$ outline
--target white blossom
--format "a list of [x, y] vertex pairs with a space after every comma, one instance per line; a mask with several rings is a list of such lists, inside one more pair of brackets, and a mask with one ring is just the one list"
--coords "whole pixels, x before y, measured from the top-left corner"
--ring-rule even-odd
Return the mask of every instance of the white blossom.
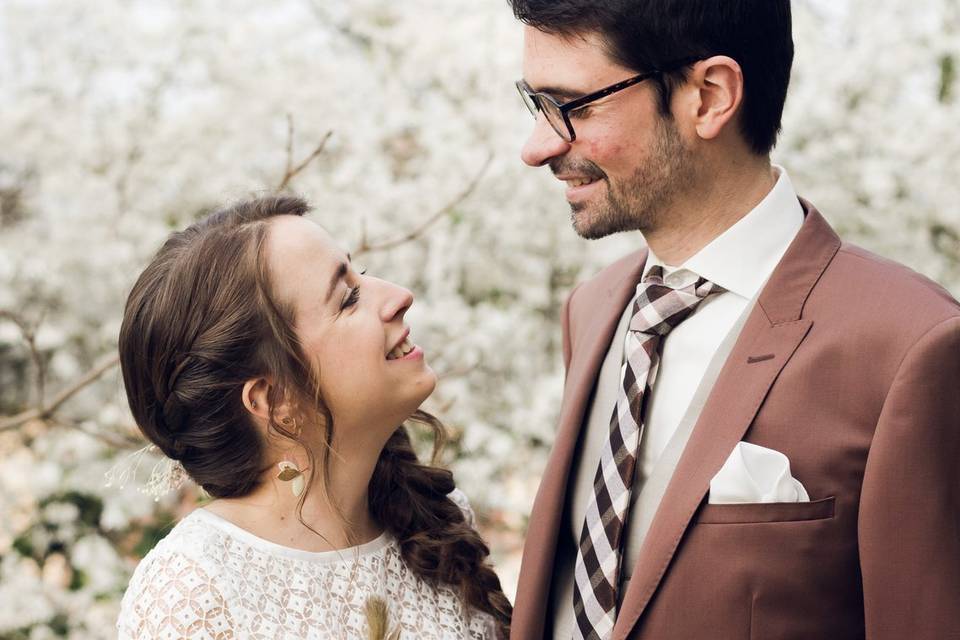
[[[137, 274], [167, 234], [213, 206], [275, 188], [285, 171], [289, 115], [296, 163], [332, 132], [324, 151], [290, 186], [316, 204], [313, 216], [347, 246], [357, 247], [364, 229], [373, 243], [407, 232], [453, 201], [452, 210], [417, 239], [390, 251], [361, 256], [370, 272], [410, 287], [418, 299], [408, 315], [414, 337], [443, 379], [428, 405], [450, 428], [454, 441], [447, 458], [482, 519], [509, 595], [514, 592], [521, 537], [556, 426], [563, 384], [559, 308], [572, 284], [643, 243], [636, 233], [586, 243], [572, 232], [561, 187], [546, 170], [522, 167], [518, 152], [532, 124], [511, 83], [521, 74], [521, 31], [506, 3], [457, 0], [300, 0], [213, 2], [118, 0], [79, 4], [62, 0], [3, 0], [0, 11], [0, 311], [12, 312], [36, 329], [35, 349], [45, 358], [46, 401], [115, 349], [124, 299]], [[909, 265], [960, 294], [960, 139], [955, 135], [960, 116], [960, 10], [953, 0], [925, 0], [922, 11], [906, 0], [794, 1], [796, 60], [782, 136], [773, 158], [788, 169], [800, 193], [814, 202], [845, 237]], [[179, 513], [181, 495], [154, 503], [133, 485], [105, 488], [104, 473], [131, 450], [136, 434], [115, 369], [71, 398], [49, 422], [33, 421], [0, 437], [0, 636], [20, 630], [32, 638], [52, 637], [55, 618], [77, 638], [111, 637], [117, 604], [135, 559], [132, 544]], [[0, 415], [13, 415], [39, 400], [33, 356], [16, 323], [0, 315]], [[43, 567], [51, 552], [62, 554], [67, 586], [43, 584]], [[461, 202], [456, 197], [487, 166], [475, 189]]]

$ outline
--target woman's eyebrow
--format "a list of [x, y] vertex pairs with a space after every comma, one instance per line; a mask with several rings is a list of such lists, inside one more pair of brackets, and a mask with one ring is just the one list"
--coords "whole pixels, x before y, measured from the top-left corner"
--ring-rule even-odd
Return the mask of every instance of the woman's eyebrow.
[[328, 303], [339, 281], [345, 277], [348, 271], [350, 262], [352, 261], [352, 257], [350, 253], [346, 253], [346, 262], [339, 263], [330, 281], [329, 288], [325, 299], [325, 303]]
[[342, 279], [346, 276], [348, 270], [348, 266], [346, 262], [340, 262], [330, 280], [329, 289], [325, 299], [325, 303], [329, 302], [338, 283]]

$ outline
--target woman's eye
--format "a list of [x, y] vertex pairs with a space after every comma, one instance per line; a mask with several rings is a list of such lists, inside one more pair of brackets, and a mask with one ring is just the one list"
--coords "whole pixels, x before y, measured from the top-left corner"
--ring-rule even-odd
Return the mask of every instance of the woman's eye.
[[354, 305], [358, 302], [359, 298], [360, 286], [358, 285], [350, 289], [351, 290], [341, 306], [341, 310], [345, 309]]

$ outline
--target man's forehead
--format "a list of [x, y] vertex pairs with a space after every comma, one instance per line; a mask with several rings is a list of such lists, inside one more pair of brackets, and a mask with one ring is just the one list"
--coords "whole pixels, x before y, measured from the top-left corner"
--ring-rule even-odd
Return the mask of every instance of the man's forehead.
[[547, 32], [528, 25], [524, 29], [524, 36], [525, 54], [540, 56], [577, 56], [591, 57], [595, 55], [601, 57], [606, 56], [604, 41], [601, 35], [595, 31], [563, 33]]
[[526, 25], [524, 35], [523, 77], [534, 90], [565, 89], [574, 92], [583, 91], [610, 77], [612, 83], [622, 76], [625, 69], [610, 58], [602, 36], [595, 32], [564, 34], [548, 33]]

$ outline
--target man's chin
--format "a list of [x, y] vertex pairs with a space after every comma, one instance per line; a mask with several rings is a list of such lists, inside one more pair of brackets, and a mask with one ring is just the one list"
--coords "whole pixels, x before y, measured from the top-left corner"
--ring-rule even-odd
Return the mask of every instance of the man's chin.
[[625, 230], [613, 224], [604, 215], [598, 215], [596, 211], [591, 212], [587, 206], [583, 205], [575, 205], [571, 204], [571, 220], [574, 231], [582, 238], [590, 240], [600, 239], [613, 234]]

